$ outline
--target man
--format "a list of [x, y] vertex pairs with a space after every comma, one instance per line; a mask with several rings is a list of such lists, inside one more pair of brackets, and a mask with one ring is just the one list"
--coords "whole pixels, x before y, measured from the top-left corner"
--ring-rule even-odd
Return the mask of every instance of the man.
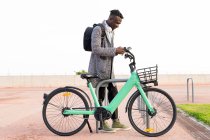
[[[103, 30], [100, 26], [96, 26], [93, 30], [91, 38], [91, 43], [92, 51], [89, 66], [88, 72], [93, 75], [96, 75], [100, 78], [92, 79], [93, 88], [94, 86], [95, 88], [99, 81], [103, 80], [108, 79], [114, 78], [113, 67], [113, 61], [114, 57], [125, 52], [123, 47], [119, 47], [115, 48], [114, 45], [114, 30], [119, 27], [123, 18], [123, 16], [119, 10], [111, 10], [108, 19], [103, 21], [102, 24], [105, 30], [105, 35], [106, 33], [105, 38], [101, 39], [102, 34], [104, 31], [101, 30]], [[120, 123], [119, 119], [118, 118], [118, 108], [113, 114], [111, 118], [112, 118], [113, 122], [112, 125], [112, 129], [105, 120], [103, 123], [103, 131], [106, 132], [116, 132], [116, 129], [126, 130], [130, 129], [130, 128]], [[111, 83], [107, 85], [109, 103], [113, 99], [118, 92], [117, 88], [116, 87], [113, 83]], [[100, 105], [103, 100], [104, 100], [105, 94], [105, 87], [100, 87], [99, 90], [99, 99]]]

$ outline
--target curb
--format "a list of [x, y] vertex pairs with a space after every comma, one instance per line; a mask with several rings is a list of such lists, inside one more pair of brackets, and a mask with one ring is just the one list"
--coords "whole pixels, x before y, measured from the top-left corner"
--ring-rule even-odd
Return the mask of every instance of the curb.
[[210, 126], [207, 125], [193, 117], [188, 114], [179, 108], [177, 108], [177, 111], [181, 113], [182, 113], [182, 115], [190, 119], [196, 123], [197, 123], [202, 126], [206, 128], [206, 129], [210, 131]]

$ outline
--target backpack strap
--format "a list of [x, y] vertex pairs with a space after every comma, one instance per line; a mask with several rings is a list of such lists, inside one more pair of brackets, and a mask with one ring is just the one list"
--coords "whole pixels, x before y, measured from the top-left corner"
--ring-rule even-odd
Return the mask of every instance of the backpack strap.
[[102, 34], [101, 33], [102, 40], [106, 35], [105, 30], [105, 26], [104, 28], [103, 24], [98, 24], [101, 28]]
[[101, 28], [102, 33], [101, 36], [101, 47], [103, 42], [103, 41], [106, 35], [105, 28], [103, 24], [101, 23], [97, 23], [99, 24], [94, 24], [93, 27], [98, 26], [102, 27]]

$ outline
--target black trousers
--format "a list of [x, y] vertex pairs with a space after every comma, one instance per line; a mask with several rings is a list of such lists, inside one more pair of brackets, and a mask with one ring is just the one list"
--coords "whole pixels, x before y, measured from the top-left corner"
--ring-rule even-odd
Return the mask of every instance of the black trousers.
[[[107, 88], [108, 90], [108, 96], [109, 104], [111, 102], [114, 97], [115, 97], [118, 92], [117, 88], [115, 86], [114, 87], [112, 83], [110, 83]], [[99, 102], [101, 106], [103, 101], [104, 101], [105, 95], [105, 87], [100, 87], [99, 90]], [[113, 112], [111, 119], [112, 117], [112, 120], [118, 119], [118, 108], [117, 108], [114, 113]]]

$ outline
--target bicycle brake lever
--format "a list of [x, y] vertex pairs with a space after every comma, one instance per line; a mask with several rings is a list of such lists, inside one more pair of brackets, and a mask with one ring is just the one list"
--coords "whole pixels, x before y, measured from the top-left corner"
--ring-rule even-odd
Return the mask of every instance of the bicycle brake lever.
[[129, 57], [130, 56], [126, 53], [124, 56], [125, 59]]

